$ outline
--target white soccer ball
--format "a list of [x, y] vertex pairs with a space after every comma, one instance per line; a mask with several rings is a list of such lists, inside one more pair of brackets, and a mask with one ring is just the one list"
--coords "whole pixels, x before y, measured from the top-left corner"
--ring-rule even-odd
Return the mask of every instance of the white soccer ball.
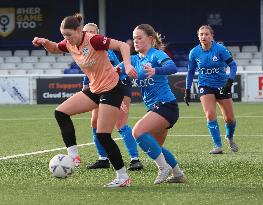
[[61, 154], [57, 154], [59, 155], [56, 155], [50, 160], [49, 165], [49, 169], [52, 174], [52, 176], [59, 178], [65, 178], [69, 175], [73, 173], [75, 166], [74, 168], [74, 163], [72, 158], [67, 155]]

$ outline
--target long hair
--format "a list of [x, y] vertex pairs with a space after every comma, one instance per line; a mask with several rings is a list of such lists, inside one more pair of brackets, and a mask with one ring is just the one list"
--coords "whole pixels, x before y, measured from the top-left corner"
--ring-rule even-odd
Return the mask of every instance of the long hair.
[[166, 45], [162, 42], [163, 38], [162, 39], [161, 34], [157, 33], [151, 25], [147, 24], [142, 24], [138, 25], [135, 29], [139, 29], [144, 31], [148, 36], [152, 36], [153, 38], [153, 44], [152, 46], [158, 49], [160, 49], [164, 50], [165, 46]]

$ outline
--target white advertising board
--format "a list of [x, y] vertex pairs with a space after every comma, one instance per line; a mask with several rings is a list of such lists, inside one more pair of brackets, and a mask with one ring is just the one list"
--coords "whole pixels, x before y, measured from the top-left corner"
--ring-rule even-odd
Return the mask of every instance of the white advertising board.
[[28, 78], [18, 77], [0, 77], [0, 104], [29, 104], [29, 80]]
[[247, 98], [249, 102], [263, 102], [263, 74], [249, 74], [247, 77], [247, 87], [248, 89]]

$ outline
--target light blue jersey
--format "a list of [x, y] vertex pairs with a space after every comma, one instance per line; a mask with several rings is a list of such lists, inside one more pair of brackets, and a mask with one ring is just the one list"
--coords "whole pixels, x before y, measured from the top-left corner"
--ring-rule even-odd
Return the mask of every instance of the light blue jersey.
[[153, 104], [159, 102], [169, 102], [177, 99], [172, 92], [169, 85], [168, 80], [168, 75], [155, 75], [150, 78], [146, 78], [145, 71], [143, 64], [151, 64], [152, 68], [158, 67], [162, 67], [168, 64], [174, 64], [168, 55], [164, 52], [160, 50], [154, 49], [156, 48], [151, 48], [145, 57], [140, 57], [139, 54], [131, 56], [131, 63], [136, 70], [138, 74], [138, 78], [133, 80], [133, 86], [140, 87], [142, 95], [143, 100], [148, 109], [152, 108]]
[[193, 76], [197, 67], [198, 75], [198, 86], [208, 86], [214, 88], [219, 88], [225, 85], [226, 80], [227, 81], [228, 77], [226, 73], [226, 67], [228, 63], [229, 59], [233, 60], [228, 50], [221, 44], [213, 42], [211, 48], [207, 51], [203, 50], [200, 44], [192, 49], [190, 52], [189, 57], [188, 75], [186, 87], [188, 89], [190, 89], [192, 84]]
[[108, 56], [112, 65], [115, 67], [116, 66], [120, 63], [119, 59], [118, 59], [113, 50], [108, 49], [107, 53], [108, 51]]

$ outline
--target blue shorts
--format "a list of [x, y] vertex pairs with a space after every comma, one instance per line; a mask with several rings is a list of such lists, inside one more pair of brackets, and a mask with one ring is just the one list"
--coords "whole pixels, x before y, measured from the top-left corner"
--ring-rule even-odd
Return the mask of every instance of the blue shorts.
[[174, 100], [175, 101], [165, 102], [159, 102], [154, 104], [152, 108], [152, 109], [148, 110], [154, 112], [160, 115], [166, 119], [170, 124], [170, 126], [166, 129], [168, 129], [172, 128], [177, 121], [179, 117], [179, 110], [177, 102]]
[[199, 92], [199, 97], [203, 96], [204, 95], [210, 94], [214, 94], [217, 100], [218, 99], [228, 99], [232, 98], [232, 94], [231, 93], [225, 94], [222, 92], [222, 87], [220, 88], [214, 88], [206, 86], [201, 86], [198, 88]]
[[121, 81], [123, 85], [124, 89], [124, 96], [126, 96], [131, 98], [132, 88], [132, 84], [130, 79], [128, 76], [122, 80]]

